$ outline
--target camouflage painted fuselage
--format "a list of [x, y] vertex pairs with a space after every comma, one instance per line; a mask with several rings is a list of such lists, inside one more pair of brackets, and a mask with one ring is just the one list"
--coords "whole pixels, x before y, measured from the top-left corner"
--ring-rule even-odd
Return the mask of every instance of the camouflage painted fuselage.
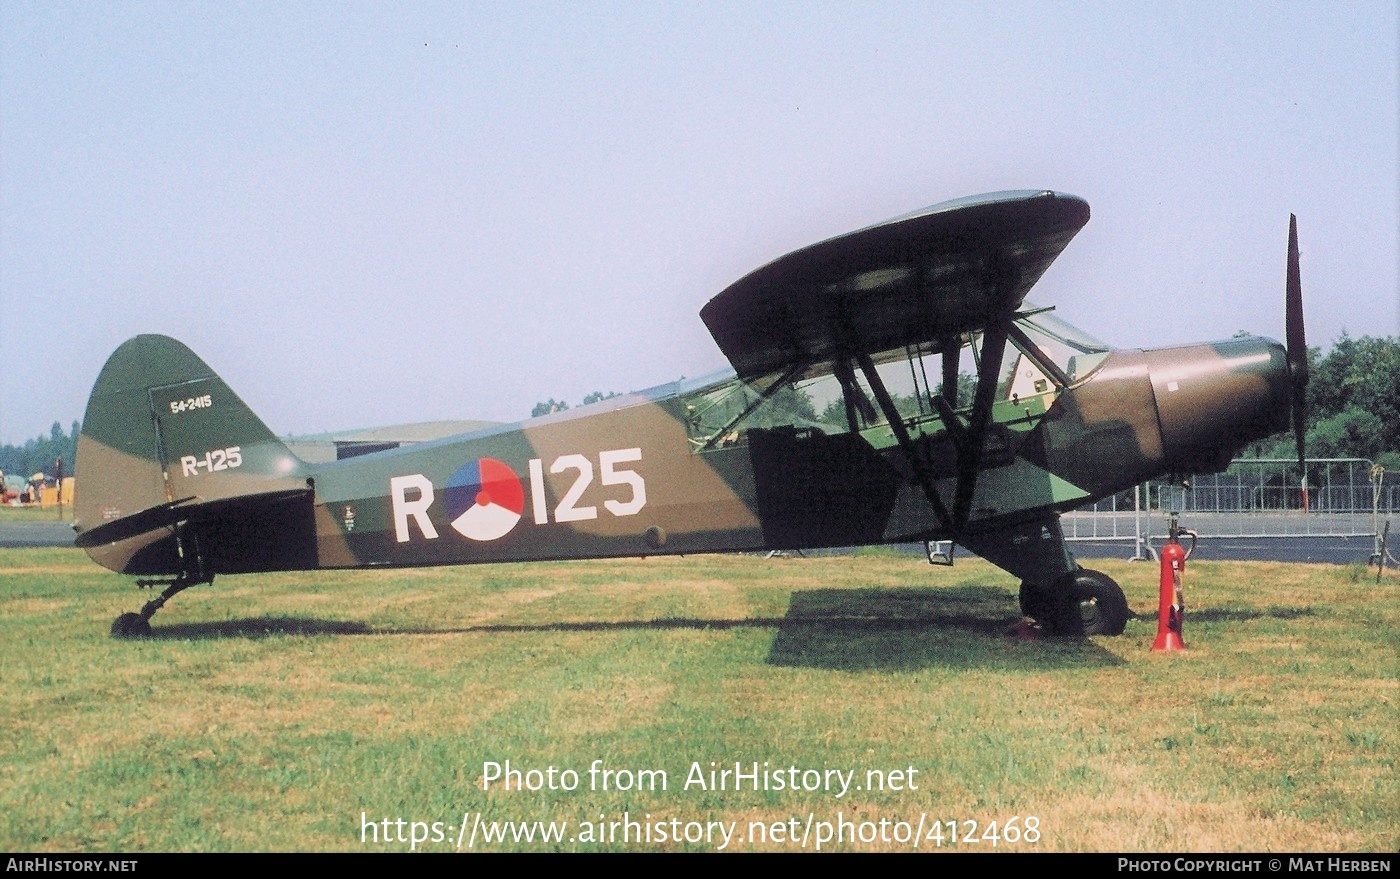
[[[299, 460], [196, 355], [165, 336], [137, 336], [114, 352], [94, 386], [78, 448], [77, 542], [102, 565], [127, 573], [204, 583], [217, 574], [269, 570], [424, 565], [840, 546], [951, 538], [1033, 584], [1060, 583], [1077, 569], [1059, 532], [1058, 513], [1161, 474], [1221, 467], [1238, 449], [1283, 427], [1306, 372], [1272, 341], [1251, 337], [1208, 345], [1149, 351], [1112, 351], [1024, 300], [1028, 292], [1090, 216], [1084, 200], [1050, 191], [1020, 191], [953, 200], [804, 248], [751, 272], [711, 299], [700, 315], [734, 370], [707, 380], [683, 381], [551, 416], [319, 465]], [[1290, 306], [1290, 351], [1301, 352], [1301, 302]], [[1296, 239], [1290, 246], [1290, 280], [1296, 277]]]
[[[1281, 345], [1257, 337], [1173, 350], [1113, 352], [1082, 382], [995, 404], [967, 524], [957, 534], [935, 509], [888, 424], [855, 430], [741, 422], [720, 443], [702, 444], [694, 428], [694, 393], [674, 384], [529, 421], [324, 464], [301, 463], [200, 359], [174, 339], [142, 335], [115, 352], [96, 386], [80, 443], [79, 542], [102, 565], [132, 575], [174, 575], [188, 569], [194, 551], [207, 575], [265, 570], [426, 565], [835, 546], [953, 538], [1023, 577], [1058, 574], [1059, 540], [1039, 551], [1029, 548], [1058, 513], [1166, 472], [1197, 470], [1228, 459], [1241, 446], [1278, 430], [1287, 411], [1286, 365]], [[954, 442], [938, 415], [907, 420], [916, 459], [950, 507], [956, 485]]]

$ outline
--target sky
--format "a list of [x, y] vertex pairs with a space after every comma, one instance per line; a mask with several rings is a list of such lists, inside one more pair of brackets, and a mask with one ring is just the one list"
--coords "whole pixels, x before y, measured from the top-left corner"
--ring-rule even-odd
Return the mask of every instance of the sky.
[[1004, 189], [1053, 189], [1085, 198], [1094, 215], [1030, 296], [1115, 347], [1151, 347], [1227, 338], [1240, 329], [1282, 339], [1287, 216], [1298, 214], [1309, 343], [1326, 348], [1340, 335], [1400, 335], [1400, 31], [1394, 1], [1184, 4], [1099, 2], [315, 3], [0, 3], [0, 442], [18, 443], [81, 418], [92, 383], [109, 353], [133, 334], [161, 332], [186, 342], [280, 435], [444, 419], [522, 420], [538, 401], [644, 388], [725, 365], [697, 312], [710, 297], [755, 268], [802, 246], [948, 199]]

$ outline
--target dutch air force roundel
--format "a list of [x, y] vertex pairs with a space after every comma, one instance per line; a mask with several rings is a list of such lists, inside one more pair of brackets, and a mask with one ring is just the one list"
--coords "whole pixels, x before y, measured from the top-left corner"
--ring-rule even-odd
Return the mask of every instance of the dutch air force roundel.
[[523, 489], [519, 479], [509, 466], [496, 459], [482, 458], [463, 465], [446, 482], [444, 503], [452, 528], [467, 538], [478, 541], [497, 540], [512, 530], [522, 517], [524, 501]]

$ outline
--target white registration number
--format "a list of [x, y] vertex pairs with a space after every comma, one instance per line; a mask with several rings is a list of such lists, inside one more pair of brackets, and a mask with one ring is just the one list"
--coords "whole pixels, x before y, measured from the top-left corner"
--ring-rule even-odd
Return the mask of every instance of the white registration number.
[[239, 446], [207, 451], [202, 457], [192, 456], [182, 456], [180, 460], [183, 476], [192, 477], [209, 473], [233, 469], [241, 466], [243, 461]]

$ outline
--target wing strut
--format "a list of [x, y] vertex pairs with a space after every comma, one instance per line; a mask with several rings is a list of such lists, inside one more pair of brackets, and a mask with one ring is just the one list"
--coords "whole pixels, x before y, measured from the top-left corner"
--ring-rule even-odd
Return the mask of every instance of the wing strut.
[[867, 424], [873, 423], [875, 419], [874, 408], [856, 383], [853, 369], [849, 361], [843, 359], [833, 362], [833, 372], [843, 392], [843, 397], [849, 429], [854, 434], [862, 430], [861, 418]]
[[941, 397], [952, 410], [958, 406], [958, 377], [959, 357], [961, 350], [960, 340], [956, 337], [949, 337], [941, 343], [942, 380]]
[[967, 523], [983, 450], [985, 433], [990, 417], [1010, 324], [1008, 316], [1003, 313], [994, 318], [984, 330], [979, 361], [979, 375], [972, 409], [964, 440], [958, 446], [958, 478], [954, 502], [953, 523], [956, 533], [960, 533]]
[[959, 529], [954, 527], [954, 523], [936, 490], [932, 476], [927, 470], [914, 445], [902, 418], [896, 408], [869, 355], [861, 352], [856, 359], [889, 425], [942, 525], [956, 533]]
[[[937, 492], [933, 476], [927, 469], [870, 356], [863, 352], [854, 356], [899, 444], [942, 525], [955, 537], [963, 532], [969, 520], [975, 488], [983, 455], [984, 439], [995, 399], [1000, 369], [1011, 328], [1011, 314], [1003, 312], [992, 319], [984, 329], [978, 367], [978, 380], [968, 425], [964, 426], [955, 412], [957, 361], [946, 346], [943, 355], [944, 388], [931, 400], [945, 424], [957, 454], [957, 481], [951, 515]], [[848, 416], [850, 416], [850, 393], [847, 387]], [[842, 380], [843, 388], [850, 382]]]

